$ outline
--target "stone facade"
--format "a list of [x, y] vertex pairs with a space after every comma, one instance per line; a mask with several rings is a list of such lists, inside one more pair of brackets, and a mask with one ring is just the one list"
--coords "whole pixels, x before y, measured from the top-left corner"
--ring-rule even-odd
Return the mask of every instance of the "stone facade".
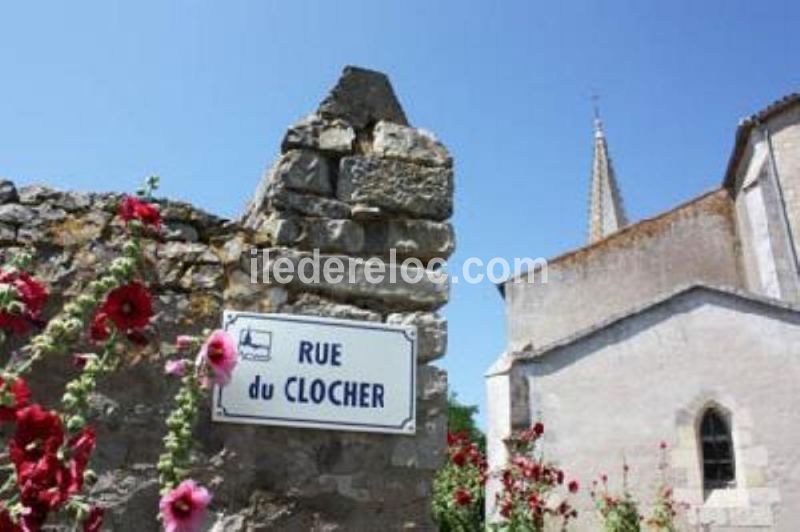
[[[424, 284], [329, 284], [324, 283], [252, 284], [269, 265], [254, 248], [269, 250], [276, 256], [297, 256], [318, 249], [328, 257], [339, 256], [362, 269], [370, 256], [388, 257], [395, 247], [399, 258], [447, 258], [454, 250], [454, 232], [447, 219], [452, 212], [453, 169], [447, 150], [429, 134], [410, 127], [385, 75], [350, 66], [317, 111], [288, 129], [277, 163], [267, 172], [241, 221], [226, 221], [183, 203], [159, 200], [165, 228], [161, 239], [146, 241], [147, 273], [155, 295], [157, 315], [150, 334], [161, 343], [130, 354], [123, 368], [100, 383], [94, 401], [99, 443], [94, 465], [100, 477], [91, 494], [108, 507], [108, 529], [127, 531], [158, 530], [156, 462], [177, 383], [163, 377], [163, 366], [176, 335], [220, 327], [223, 308], [288, 313], [418, 325], [419, 351], [416, 435], [401, 436], [211, 423], [207, 404], [196, 432], [196, 477], [212, 488], [214, 517], [208, 528], [219, 531], [288, 530], [430, 530], [431, 479], [445, 455], [447, 373], [429, 364], [445, 354], [448, 324], [436, 311], [449, 300], [446, 274], [436, 270]], [[47, 316], [117, 254], [125, 236], [115, 211], [120, 195], [62, 192], [38, 186], [17, 189], [11, 181], [0, 182], [0, 242], [3, 258], [17, 248], [31, 248], [35, 253], [36, 274], [47, 281], [53, 294]], [[33, 388], [44, 403], [53, 404], [75, 370], [67, 360], [45, 360], [33, 373]]]
[[[508, 348], [490, 369], [487, 378], [489, 424], [487, 441], [490, 469], [501, 467], [509, 455], [504, 440], [536, 419], [545, 421], [545, 454], [587, 485], [602, 472], [620, 478], [623, 458], [630, 464], [632, 490], [643, 502], [651, 501], [660, 478], [658, 445], [662, 440], [669, 445], [669, 477], [678, 499], [692, 506], [681, 526], [716, 531], [794, 530], [800, 510], [800, 487], [795, 470], [799, 417], [794, 406], [797, 399], [793, 377], [799, 371], [796, 344], [800, 330], [800, 271], [798, 264], [800, 207], [800, 96], [794, 93], [740, 123], [723, 186], [656, 217], [630, 225], [593, 244], [552, 259], [545, 274], [538, 269], [502, 284], [508, 320]], [[727, 420], [732, 440], [735, 478], [723, 488], [711, 487], [704, 481], [699, 419], [711, 406]], [[585, 492], [577, 501], [583, 509], [577, 530], [598, 530], [591, 503]], [[490, 481], [486, 510], [494, 517], [493, 494], [498, 486]]]

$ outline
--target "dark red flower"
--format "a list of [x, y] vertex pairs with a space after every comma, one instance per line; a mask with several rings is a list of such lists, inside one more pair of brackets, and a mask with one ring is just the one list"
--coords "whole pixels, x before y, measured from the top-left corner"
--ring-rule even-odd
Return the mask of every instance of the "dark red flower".
[[539, 422], [536, 422], [532, 428], [534, 433], [537, 437], [542, 435], [544, 431], [544, 427], [543, 423]]
[[0, 272], [0, 284], [5, 284], [13, 286], [18, 296], [18, 301], [23, 307], [22, 312], [17, 313], [4, 310], [0, 311], [0, 329], [20, 335], [24, 334], [35, 324], [39, 322], [40, 316], [48, 297], [48, 292], [45, 286], [25, 272], [14, 270], [6, 272]]
[[17, 425], [14, 436], [9, 443], [9, 456], [16, 467], [18, 476], [24, 476], [26, 468], [32, 467], [32, 464], [47, 454], [55, 454], [64, 441], [64, 431], [59, 415], [54, 411], [47, 411], [37, 404], [33, 404], [17, 411], [16, 419]]
[[132, 196], [126, 196], [120, 204], [118, 214], [125, 222], [129, 222], [134, 219], [140, 221], [145, 225], [159, 228], [161, 224], [161, 218], [157, 207]]
[[117, 288], [109, 293], [100, 309], [99, 314], [104, 314], [115, 325], [117, 329], [126, 333], [142, 329], [148, 325], [153, 315], [152, 298], [146, 287], [137, 281]]
[[455, 465], [459, 467], [463, 467], [466, 463], [467, 459], [467, 454], [462, 450], [460, 450], [452, 455], [452, 461]]
[[466, 506], [472, 503], [472, 496], [466, 489], [462, 488], [458, 488], [454, 493], [454, 499], [455, 503], [459, 506]]
[[104, 342], [110, 337], [110, 332], [108, 328], [108, 316], [102, 312], [98, 312], [94, 317], [90, 326], [89, 333], [90, 338], [92, 341], [97, 343]]
[[[7, 405], [0, 405], [0, 422], [12, 422], [16, 420], [17, 411], [21, 408], [27, 406], [31, 395], [25, 380], [21, 378], [17, 378], [7, 389], [13, 397], [13, 404]], [[0, 376], [0, 389], [5, 385], [4, 380]]]
[[88, 515], [83, 524], [83, 532], [99, 532], [103, 523], [104, 509], [97, 506], [92, 506]]
[[569, 482], [568, 487], [569, 492], [574, 494], [578, 492], [579, 488], [579, 483], [574, 480]]
[[88, 426], [70, 439], [68, 443], [69, 453], [69, 468], [70, 474], [68, 490], [71, 494], [77, 492], [83, 487], [84, 474], [92, 452], [96, 443], [96, 434], [93, 427]]

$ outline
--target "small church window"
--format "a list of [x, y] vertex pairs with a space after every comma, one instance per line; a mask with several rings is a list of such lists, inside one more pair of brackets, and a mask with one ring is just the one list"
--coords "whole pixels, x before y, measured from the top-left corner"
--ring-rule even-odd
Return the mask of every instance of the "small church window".
[[735, 467], [731, 431], [728, 423], [721, 413], [713, 408], [709, 408], [703, 415], [700, 427], [700, 438], [702, 446], [703, 476], [705, 489], [727, 488], [733, 485], [735, 480]]

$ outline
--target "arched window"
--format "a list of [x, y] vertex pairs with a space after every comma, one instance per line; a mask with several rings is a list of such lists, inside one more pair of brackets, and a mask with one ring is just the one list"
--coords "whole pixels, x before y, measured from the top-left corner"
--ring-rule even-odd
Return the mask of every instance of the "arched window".
[[708, 408], [703, 415], [700, 426], [700, 438], [702, 446], [702, 456], [704, 486], [705, 490], [732, 487], [735, 481], [735, 464], [731, 432], [728, 422], [720, 412], [713, 408]]

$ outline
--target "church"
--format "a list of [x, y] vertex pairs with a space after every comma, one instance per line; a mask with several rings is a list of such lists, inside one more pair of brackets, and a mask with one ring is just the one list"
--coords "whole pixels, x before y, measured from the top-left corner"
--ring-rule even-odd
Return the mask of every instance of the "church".
[[[730, 157], [719, 187], [657, 216], [634, 223], [628, 223], [601, 120], [595, 119], [588, 243], [548, 261], [545, 281], [537, 270], [521, 273], [500, 285], [507, 319], [507, 348], [487, 372], [487, 449], [490, 469], [497, 470], [507, 461], [509, 440], [536, 420], [545, 423], [544, 454], [585, 486], [575, 501], [580, 510], [577, 530], [599, 529], [589, 492], [592, 480], [607, 473], [612, 490], [619, 490], [624, 462], [629, 466], [629, 487], [646, 511], [661, 480], [659, 447], [663, 441], [667, 448], [667, 477], [678, 501], [689, 505], [682, 518], [688, 529], [720, 531], [797, 530], [800, 525], [800, 187], [800, 94], [795, 92], [739, 122]], [[496, 480], [490, 480], [487, 495], [487, 515], [495, 515]]]

